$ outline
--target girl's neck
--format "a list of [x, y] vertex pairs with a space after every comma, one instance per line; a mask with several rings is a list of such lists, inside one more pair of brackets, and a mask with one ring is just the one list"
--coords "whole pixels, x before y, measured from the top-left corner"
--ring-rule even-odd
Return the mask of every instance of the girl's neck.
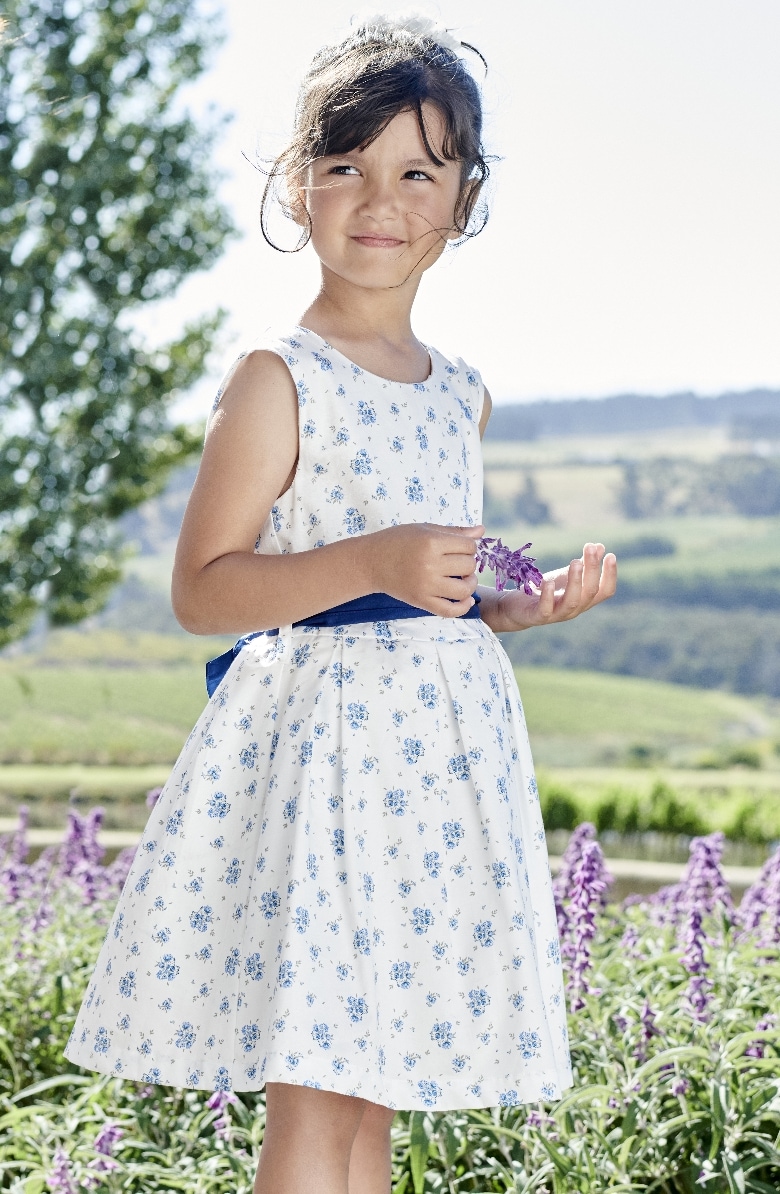
[[301, 318], [300, 323], [324, 338], [356, 364], [368, 372], [399, 382], [420, 382], [426, 380], [430, 372], [430, 359], [428, 351], [415, 336], [411, 326], [411, 309], [417, 288], [417, 279], [413, 286], [377, 291], [353, 287], [323, 270], [323, 279], [320, 293]]

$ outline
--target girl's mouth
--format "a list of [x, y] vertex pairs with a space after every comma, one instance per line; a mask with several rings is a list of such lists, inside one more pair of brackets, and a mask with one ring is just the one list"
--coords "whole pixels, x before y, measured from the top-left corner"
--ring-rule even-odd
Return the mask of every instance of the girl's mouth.
[[351, 239], [356, 242], [367, 247], [378, 248], [396, 248], [404, 243], [402, 240], [392, 237], [379, 236], [366, 234], [364, 235], [353, 236]]

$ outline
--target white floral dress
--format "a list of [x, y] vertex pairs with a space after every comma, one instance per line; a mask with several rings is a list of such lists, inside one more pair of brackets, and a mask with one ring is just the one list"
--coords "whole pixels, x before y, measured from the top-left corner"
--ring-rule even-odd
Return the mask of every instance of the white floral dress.
[[[282, 627], [278, 636], [257, 636], [241, 650], [189, 737], [148, 823], [65, 1053], [83, 1067], [147, 1082], [208, 1089], [257, 1090], [270, 1081], [313, 1086], [404, 1109], [484, 1107], [558, 1098], [571, 1081], [561, 963], [544, 830], [520, 698], [509, 661], [492, 632], [479, 619], [449, 620], [428, 616], [328, 628]], [[484, 388], [474, 370], [431, 349], [432, 372], [426, 383], [395, 383], [364, 372], [312, 331], [300, 328], [270, 345], [289, 366], [299, 395], [300, 457], [292, 486], [276, 503], [256, 542], [259, 553], [295, 552], [403, 522], [475, 525], [480, 518], [482, 481], [478, 421]]]

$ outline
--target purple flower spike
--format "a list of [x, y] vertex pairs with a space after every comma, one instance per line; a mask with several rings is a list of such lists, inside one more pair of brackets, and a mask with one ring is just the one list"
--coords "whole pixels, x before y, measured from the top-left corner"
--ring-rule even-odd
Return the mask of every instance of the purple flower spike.
[[149, 810], [154, 808], [163, 790], [162, 787], [154, 787], [148, 790], [146, 794], [146, 805]]
[[662, 1035], [655, 1025], [655, 1015], [651, 1009], [648, 1001], [645, 1001], [640, 1017], [641, 1027], [641, 1035], [639, 1043], [635, 1050], [634, 1055], [636, 1059], [640, 1064], [647, 1060], [648, 1046], [653, 1037]]
[[527, 548], [531, 547], [531, 542], [527, 543], [521, 548], [513, 551], [503, 544], [501, 539], [485, 537], [479, 540], [476, 545], [477, 568], [480, 573], [487, 567], [495, 573], [495, 589], [502, 592], [508, 580], [513, 581], [530, 596], [534, 595], [534, 586], [541, 587], [543, 575], [535, 565], [535, 558], [524, 554]]
[[596, 912], [603, 907], [606, 891], [612, 880], [606, 869], [600, 845], [595, 841], [589, 841], [584, 846], [581, 859], [574, 876], [574, 886], [568, 913], [571, 928], [568, 955], [571, 960], [567, 986], [573, 1013], [585, 1006], [583, 996], [588, 993], [598, 993], [590, 986], [588, 974], [591, 964], [591, 943], [596, 933]]
[[78, 1190], [74, 1180], [68, 1154], [62, 1147], [58, 1146], [54, 1153], [53, 1166], [46, 1180], [48, 1190], [55, 1194], [78, 1194]]
[[744, 894], [737, 916], [745, 934], [757, 933], [760, 945], [772, 945], [780, 942], [780, 849], [776, 849], [763, 866], [757, 880]]

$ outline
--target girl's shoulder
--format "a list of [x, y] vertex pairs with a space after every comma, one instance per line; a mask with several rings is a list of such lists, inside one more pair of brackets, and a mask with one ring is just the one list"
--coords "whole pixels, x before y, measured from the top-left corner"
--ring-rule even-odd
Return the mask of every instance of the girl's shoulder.
[[431, 382], [440, 377], [439, 388], [443, 391], [452, 390], [460, 401], [461, 407], [465, 406], [473, 422], [479, 423], [483, 410], [485, 394], [485, 387], [479, 370], [469, 364], [460, 356], [445, 352], [428, 345], [432, 363]]

